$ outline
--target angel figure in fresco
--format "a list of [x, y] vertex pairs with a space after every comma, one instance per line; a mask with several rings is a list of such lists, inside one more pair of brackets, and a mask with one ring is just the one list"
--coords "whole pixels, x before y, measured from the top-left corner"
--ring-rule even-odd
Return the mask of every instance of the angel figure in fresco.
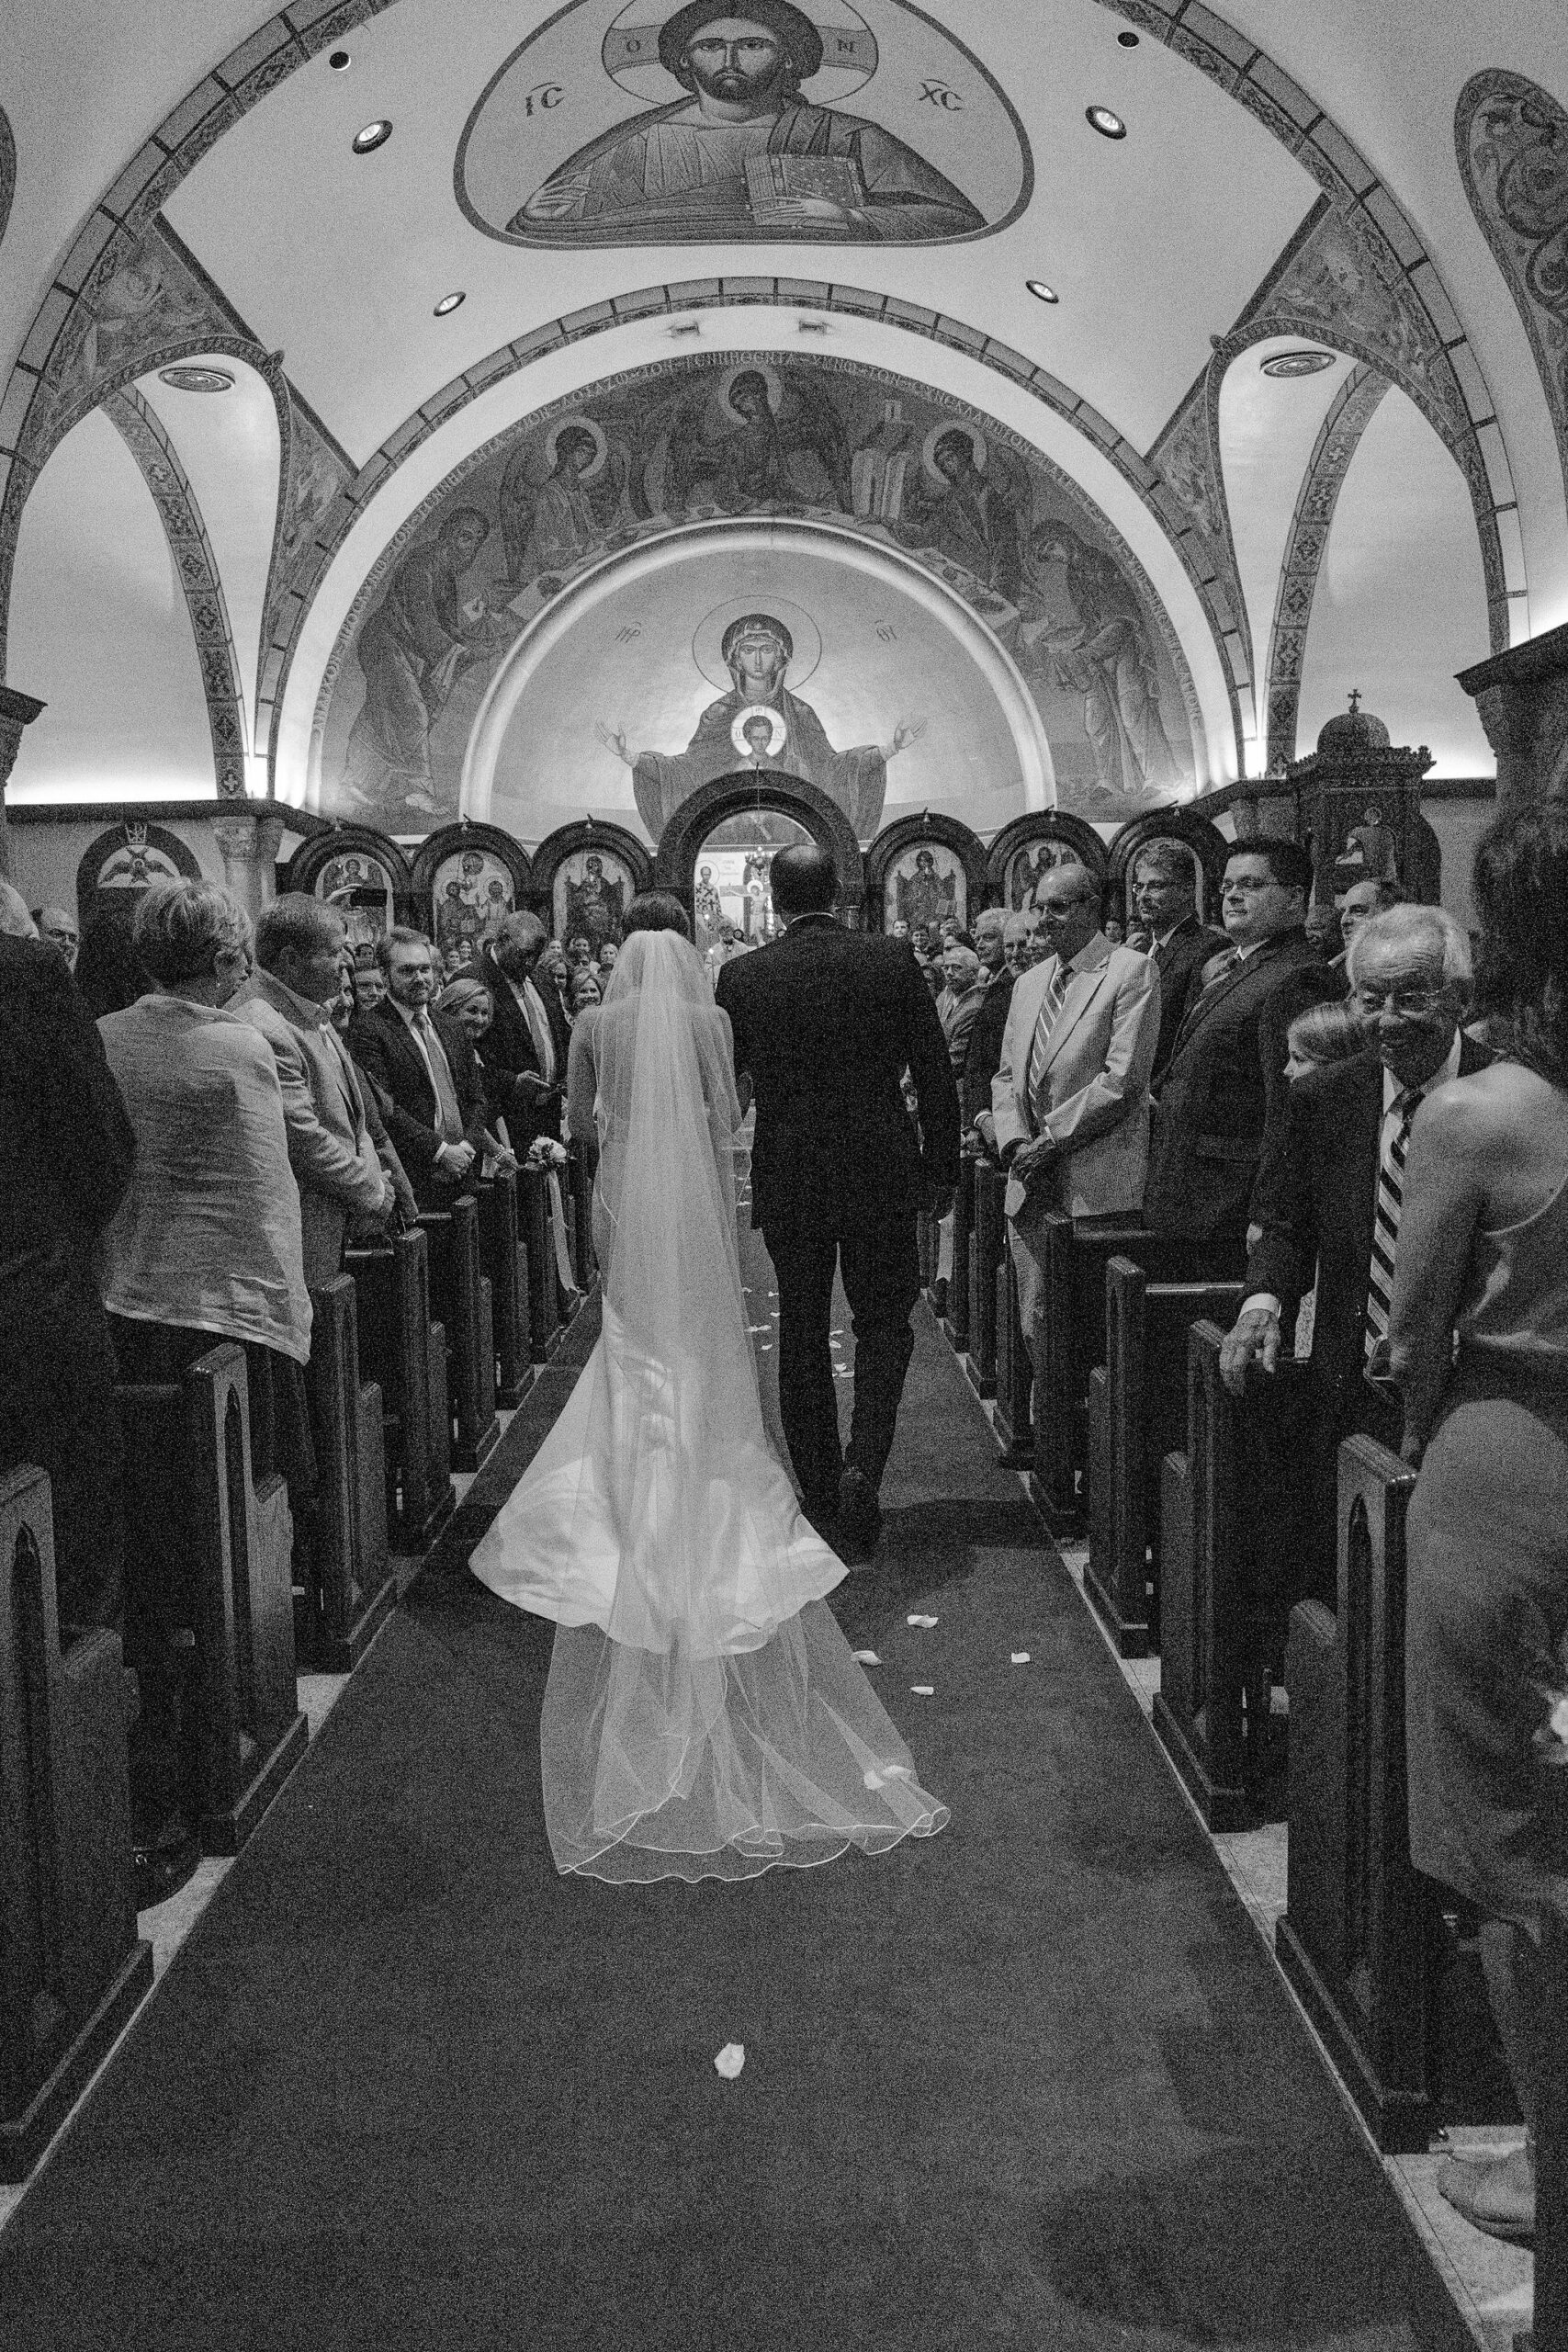
[[665, 19], [659, 35], [658, 61], [688, 95], [617, 124], [579, 150], [538, 187], [508, 223], [512, 234], [570, 244], [773, 239], [923, 243], [981, 232], [985, 219], [962, 192], [900, 139], [867, 119], [804, 100], [800, 89], [823, 65], [823, 35], [790, 0], [693, 0]]
[[1050, 525], [1034, 535], [1032, 552], [1037, 566], [1062, 565], [1076, 622], [1066, 630], [1026, 623], [1022, 639], [1051, 684], [1084, 695], [1083, 722], [1094, 757], [1098, 786], [1118, 796], [1178, 789], [1180, 772], [1164, 729], [1159, 706], [1159, 682], [1150, 637], [1137, 601], [1113, 560], [1061, 526]]
[[509, 614], [492, 612], [485, 593], [465, 598], [460, 582], [474, 564], [491, 526], [478, 508], [461, 506], [445, 519], [434, 537], [416, 544], [395, 569], [385, 594], [361, 629], [355, 650], [366, 679], [366, 701], [352, 729], [346, 751], [343, 790], [355, 806], [386, 809], [400, 803], [431, 814], [439, 811], [431, 772], [430, 732], [464, 671], [497, 656], [513, 639], [519, 625]]
[[898, 722], [887, 743], [836, 752], [812, 707], [786, 688], [785, 678], [794, 650], [790, 630], [771, 614], [754, 613], [732, 620], [721, 639], [721, 657], [732, 679], [731, 691], [705, 707], [685, 752], [631, 752], [624, 729], [595, 728], [600, 741], [632, 770], [636, 805], [651, 838], [657, 842], [671, 816], [691, 792], [736, 768], [739, 763], [732, 731], [738, 719], [775, 713], [784, 730], [784, 749], [773, 755], [777, 768], [817, 784], [840, 808], [861, 841], [870, 840], [880, 823], [889, 761], [924, 732], [925, 721]]
[[911, 932], [921, 925], [933, 932], [944, 918], [957, 915], [955, 873], [938, 874], [933, 851], [923, 847], [916, 853], [914, 873], [897, 876], [896, 887], [897, 920], [908, 923]]
[[671, 515], [707, 503], [728, 513], [755, 512], [808, 503], [849, 512], [852, 500], [850, 438], [831, 388], [799, 369], [779, 372], [777, 410], [768, 378], [759, 367], [738, 370], [722, 402], [715, 402], [711, 379], [683, 398], [669, 416], [663, 503]]
[[1009, 603], [1016, 603], [1023, 584], [1025, 553], [1032, 519], [1032, 486], [1025, 464], [998, 444], [988, 450], [984, 469], [978, 460], [975, 435], [964, 425], [953, 425], [939, 435], [931, 451], [931, 462], [943, 479], [941, 490], [929, 491], [918, 475], [907, 480], [904, 516], [897, 526], [900, 538], [912, 545], [931, 545]]
[[500, 481], [498, 503], [506, 561], [506, 585], [513, 594], [540, 574], [567, 568], [602, 541], [620, 507], [631, 459], [623, 446], [606, 441], [602, 447], [604, 461], [598, 482], [588, 481], [602, 454], [601, 441], [586, 423], [570, 422], [558, 427], [542, 447], [532, 439], [512, 455]]

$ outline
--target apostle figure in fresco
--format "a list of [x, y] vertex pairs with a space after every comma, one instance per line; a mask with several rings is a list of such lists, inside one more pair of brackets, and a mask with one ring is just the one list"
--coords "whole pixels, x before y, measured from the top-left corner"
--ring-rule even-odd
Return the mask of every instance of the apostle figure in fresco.
[[460, 585], [490, 532], [489, 520], [476, 508], [462, 506], [447, 516], [434, 537], [415, 545], [396, 569], [381, 602], [361, 629], [355, 652], [366, 676], [366, 700], [348, 738], [343, 789], [355, 805], [381, 809], [401, 804], [430, 814], [439, 812], [430, 765], [430, 732], [463, 672], [498, 653], [512, 640], [519, 625], [508, 616], [492, 614], [483, 595], [464, 599]]
[[799, 87], [821, 69], [824, 41], [809, 17], [787, 0], [694, 0], [666, 19], [659, 36], [659, 61], [689, 95], [616, 125], [579, 150], [530, 197], [508, 225], [512, 232], [535, 239], [556, 229], [568, 244], [754, 239], [926, 242], [973, 233], [986, 227], [982, 215], [953, 184], [897, 137], [867, 119], [804, 101]]
[[731, 692], [706, 707], [685, 752], [631, 752], [623, 729], [596, 728], [600, 741], [632, 770], [636, 807], [655, 842], [671, 815], [691, 792], [738, 767], [733, 730], [737, 720], [775, 713], [785, 732], [782, 749], [775, 742], [772, 756], [778, 770], [813, 782], [838, 804], [862, 842], [876, 833], [886, 793], [887, 762], [923, 732], [925, 721], [898, 722], [888, 743], [836, 752], [811, 706], [787, 690], [785, 678], [794, 650], [791, 633], [776, 617], [758, 612], [731, 621], [721, 640], [721, 657], [732, 678]]
[[502, 475], [498, 498], [509, 585], [516, 591], [543, 572], [567, 567], [590, 548], [601, 536], [583, 480], [600, 455], [595, 436], [583, 425], [567, 424], [556, 435], [553, 464], [546, 471], [542, 452], [526, 446], [513, 456]]
[[899, 537], [915, 543], [934, 542], [939, 550], [1010, 603], [1016, 602], [1023, 582], [1023, 550], [1028, 528], [1031, 489], [1026, 470], [1016, 484], [1003, 480], [1007, 468], [994, 458], [983, 471], [976, 459], [974, 439], [965, 427], [955, 425], [941, 434], [931, 449], [931, 461], [946, 483], [939, 492], [910, 496], [908, 521], [900, 526]]
[[1159, 684], [1153, 648], [1137, 600], [1111, 559], [1055, 524], [1035, 535], [1032, 551], [1037, 565], [1062, 564], [1077, 622], [1069, 630], [1024, 628], [1023, 641], [1040, 656], [1045, 674], [1056, 685], [1084, 695], [1084, 726], [1094, 755], [1097, 785], [1117, 797], [1179, 788], [1180, 773], [1164, 729], [1159, 707]]

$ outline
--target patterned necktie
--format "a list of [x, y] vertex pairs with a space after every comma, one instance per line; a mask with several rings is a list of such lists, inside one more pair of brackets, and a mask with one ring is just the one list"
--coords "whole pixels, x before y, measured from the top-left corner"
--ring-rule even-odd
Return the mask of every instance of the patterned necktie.
[[1044, 1055], [1061, 1011], [1066, 991], [1068, 976], [1066, 968], [1058, 957], [1047, 984], [1031, 1049], [1026, 1098], [1032, 1106], [1035, 1104]]
[[448, 1061], [427, 1010], [422, 1009], [418, 1015], [418, 1027], [437, 1102], [438, 1126], [445, 1140], [454, 1142], [463, 1138], [463, 1125]]
[[1367, 1370], [1375, 1376], [1385, 1378], [1389, 1327], [1398, 1231], [1402, 1207], [1404, 1173], [1414, 1117], [1421, 1097], [1416, 1090], [1405, 1090], [1391, 1107], [1399, 1113], [1399, 1122], [1381, 1154], [1369, 1281], [1364, 1342]]
[[1242, 961], [1240, 949], [1232, 948], [1221, 952], [1208, 961], [1203, 967], [1201, 978], [1201, 990], [1206, 991], [1232, 974]]

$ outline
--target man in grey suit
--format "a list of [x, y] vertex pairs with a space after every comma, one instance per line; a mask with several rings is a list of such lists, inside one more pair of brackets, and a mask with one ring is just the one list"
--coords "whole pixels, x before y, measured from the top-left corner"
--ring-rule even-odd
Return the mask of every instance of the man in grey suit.
[[1100, 886], [1084, 866], [1075, 865], [1052, 868], [1038, 890], [1043, 926], [1052, 951], [1043, 964], [1021, 974], [1014, 987], [991, 1097], [995, 1146], [1010, 1178], [1005, 1202], [1019, 1283], [1021, 1319], [1038, 1370], [1044, 1306], [1041, 1224], [1047, 1210], [1059, 1207], [1084, 1216], [1135, 1213], [1141, 1205], [1148, 1152], [1149, 1079], [1159, 1032], [1160, 983], [1153, 959], [1131, 948], [1111, 946], [1100, 926]]
[[361, 1080], [333, 1026], [330, 1006], [338, 994], [344, 925], [337, 910], [308, 894], [296, 892], [279, 898], [262, 911], [255, 927], [256, 971], [229, 1009], [258, 1030], [273, 1049], [283, 1094], [290, 1164], [299, 1191], [306, 1285], [317, 1286], [339, 1272], [347, 1222], [355, 1216], [389, 1216], [395, 1203], [391, 1182], [383, 1170], [367, 1120]]

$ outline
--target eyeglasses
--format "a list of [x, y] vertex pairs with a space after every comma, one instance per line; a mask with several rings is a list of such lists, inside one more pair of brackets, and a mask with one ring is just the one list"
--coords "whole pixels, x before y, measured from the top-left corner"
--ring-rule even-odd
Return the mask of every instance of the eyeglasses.
[[1369, 1016], [1376, 1016], [1387, 1011], [1398, 1018], [1419, 1018], [1436, 1009], [1443, 1001], [1446, 991], [1442, 987], [1379, 989], [1359, 985], [1353, 993], [1357, 1010]]

